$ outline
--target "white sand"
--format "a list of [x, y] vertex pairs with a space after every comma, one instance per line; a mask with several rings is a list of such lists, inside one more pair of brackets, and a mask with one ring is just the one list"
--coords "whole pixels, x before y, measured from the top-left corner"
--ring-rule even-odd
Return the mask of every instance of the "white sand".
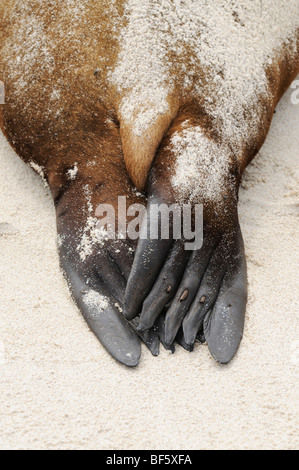
[[139, 368], [132, 370], [121, 366], [112, 360], [90, 332], [72, 302], [59, 268], [55, 242], [55, 214], [49, 193], [38, 176], [18, 159], [1, 134], [0, 139], [0, 222], [11, 225], [0, 225], [0, 241], [0, 448], [19, 449], [72, 449], [76, 448], [119, 449], [293, 449], [298, 447], [298, 397], [296, 389], [299, 373], [298, 300], [298, 205], [296, 201], [296, 175], [294, 167], [299, 161], [299, 105], [292, 105], [289, 91], [278, 107], [270, 134], [260, 154], [247, 171], [241, 192], [240, 213], [247, 252], [249, 279], [249, 297], [245, 335], [237, 357], [227, 368], [216, 365], [205, 346], [198, 346], [192, 355], [178, 348], [176, 354], [171, 355], [163, 350], [158, 358], [153, 358], [144, 347]]

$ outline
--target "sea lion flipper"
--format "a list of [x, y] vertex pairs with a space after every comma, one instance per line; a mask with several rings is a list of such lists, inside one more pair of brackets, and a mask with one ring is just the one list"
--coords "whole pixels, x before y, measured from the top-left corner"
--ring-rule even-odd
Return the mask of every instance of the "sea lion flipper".
[[186, 343], [184, 336], [183, 330], [184, 329], [180, 328], [177, 334], [176, 338], [176, 342], [184, 349], [189, 352], [193, 351], [194, 347], [194, 345], [190, 345]]
[[160, 351], [160, 341], [157, 329], [156, 327], [143, 331], [139, 330], [139, 320], [140, 319], [136, 318], [129, 322], [130, 325], [140, 338], [150, 351], [153, 356], [158, 356]]
[[210, 351], [216, 361], [222, 364], [226, 364], [230, 362], [236, 353], [242, 338], [243, 333], [247, 296], [247, 286], [246, 263], [242, 238], [241, 233], [239, 234], [240, 252], [238, 261], [232, 270], [228, 270], [223, 280], [222, 286], [218, 297], [213, 308], [206, 317], [203, 325], [205, 337]]
[[[85, 220], [84, 201], [78, 207], [78, 201], [75, 201], [79, 210], [72, 212], [65, 210], [66, 201], [62, 207], [58, 205], [57, 209], [58, 219], [58, 241], [61, 265], [75, 300], [85, 320], [93, 332], [109, 353], [118, 361], [128, 366], [136, 366], [140, 357], [140, 338], [156, 357], [159, 353], [159, 337], [152, 329], [145, 332], [137, 330], [138, 322], [128, 322], [123, 315], [125, 287], [132, 266], [134, 249], [134, 241], [127, 239], [121, 239], [109, 238], [109, 233], [99, 229], [95, 218]], [[73, 202], [73, 195], [68, 199]], [[83, 218], [79, 215], [83, 213]]]
[[[149, 231], [153, 220], [148, 217], [144, 220], [141, 231], [141, 235], [137, 247], [131, 272], [128, 281], [125, 296], [125, 310], [124, 314], [126, 318], [130, 320], [136, 317], [141, 311], [143, 302], [147, 295], [150, 291], [155, 282], [160, 270], [164, 263], [170, 248], [172, 242], [170, 239], [164, 240], [151, 238]], [[149, 201], [147, 212], [149, 211], [150, 202]], [[148, 235], [142, 235], [148, 233]]]
[[[204, 292], [207, 297], [207, 302], [213, 301], [213, 296], [217, 295], [222, 276], [224, 267], [220, 264], [217, 254], [217, 240], [212, 237], [206, 239], [202, 248], [193, 252], [188, 262], [182, 279], [175, 296], [166, 314], [166, 339], [169, 345], [174, 341], [184, 319], [192, 310], [194, 303], [201, 305], [198, 303]], [[194, 337], [191, 342], [185, 334], [185, 341], [192, 349], [200, 324], [198, 326], [194, 331]], [[196, 312], [198, 317], [198, 308]], [[209, 292], [209, 300], [207, 292]], [[200, 294], [201, 289], [203, 293]]]
[[158, 318], [156, 322], [156, 326], [155, 327], [158, 334], [159, 338], [165, 349], [173, 353], [175, 352], [175, 346], [174, 344], [168, 345], [165, 340], [165, 312], [158, 317]]
[[[237, 197], [239, 181], [238, 166], [226, 146], [217, 144], [202, 132], [202, 126], [194, 126], [188, 122], [183, 126], [179, 119], [173, 126], [160, 147], [152, 168], [148, 184], [148, 202], [146, 222], [148, 226], [155, 226], [157, 221], [159, 238], [139, 239], [135, 257], [125, 293], [125, 314], [129, 319], [141, 313], [139, 328], [144, 330], [153, 326], [157, 321], [162, 328], [164, 345], [169, 348], [177, 341], [187, 349], [192, 350], [199, 333], [201, 342], [206, 339], [215, 358], [220, 362], [229, 361], [235, 353], [239, 344], [243, 329], [246, 298], [242, 295], [246, 288], [246, 275], [240, 267], [245, 257], [237, 210]], [[179, 179], [181, 186], [166, 169], [172, 168], [175, 159], [179, 162], [186, 153], [187, 158], [190, 152], [198, 162], [198, 168], [181, 167], [184, 176]], [[151, 209], [154, 204], [173, 212], [173, 216], [166, 219], [160, 216], [153, 220]], [[223, 346], [223, 356], [215, 354], [215, 348], [222, 345], [224, 333], [228, 334], [229, 329], [232, 335], [231, 348]], [[204, 157], [206, 151], [218, 158], [217, 179]], [[230, 305], [230, 299], [233, 307], [228, 307], [231, 312], [231, 324], [221, 320], [225, 300]], [[189, 222], [193, 228], [184, 232], [189, 220], [184, 218], [184, 209], [188, 206], [191, 215]], [[169, 225], [168, 239], [161, 235], [166, 221]], [[234, 282], [239, 282], [239, 292], [234, 300]], [[189, 133], [192, 134], [194, 148], [190, 149]], [[176, 207], [182, 216], [181, 220], [174, 216]], [[183, 255], [182, 244], [188, 254]], [[180, 233], [175, 228], [176, 224], [181, 229]], [[243, 275], [236, 275], [240, 268]], [[160, 315], [166, 320], [161, 321]], [[194, 237], [193, 243], [191, 233]]]
[[75, 270], [73, 264], [64, 260], [63, 264], [63, 268], [71, 289], [74, 298], [85, 320], [95, 335], [111, 356], [124, 365], [131, 367], [137, 366], [141, 355], [140, 341], [136, 334], [121, 313], [119, 304], [115, 300], [113, 296], [109, 294], [107, 288], [98, 284], [97, 289], [95, 285], [88, 286], [82, 276]]
[[145, 298], [140, 316], [139, 329], [146, 330], [154, 325], [156, 320], [169, 302], [171, 302], [176, 293], [182, 276], [190, 254], [184, 248], [184, 243], [179, 239], [170, 250], [164, 265], [161, 270], [155, 283], [147, 297]]

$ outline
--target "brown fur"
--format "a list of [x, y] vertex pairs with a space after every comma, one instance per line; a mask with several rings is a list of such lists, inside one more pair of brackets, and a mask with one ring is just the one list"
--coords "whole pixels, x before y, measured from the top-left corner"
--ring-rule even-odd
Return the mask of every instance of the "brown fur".
[[[43, 167], [55, 200], [70, 184], [79, 185], [78, 181], [71, 183], [67, 181], [66, 172], [78, 162], [80, 184], [92, 180], [96, 185], [106, 180], [111, 195], [121, 193], [124, 180], [131, 186], [125, 170], [139, 189], [144, 187], [153, 160], [163, 137], [175, 132], [187, 116], [205, 126], [207, 132], [215, 133], [202, 103], [195, 100], [189, 103], [178, 87], [170, 104], [171, 111], [162, 117], [150, 128], [147, 142], [136, 136], [117, 117], [117, 105], [120, 98], [113, 89], [108, 88], [106, 73], [115, 63], [120, 46], [111, 35], [111, 23], [109, 15], [109, 0], [90, 2], [85, 21], [74, 27], [69, 21], [59, 2], [46, 2], [42, 4], [35, 0], [27, 0], [28, 11], [22, 11], [23, 3], [10, 0], [2, 0], [0, 10], [1, 31], [0, 60], [0, 78], [6, 85], [6, 105], [0, 108], [0, 125], [12, 146], [25, 162], [34, 161]], [[287, 49], [285, 55], [276, 59], [268, 71], [270, 94], [260, 98], [260, 135], [246, 142], [243, 155], [239, 156], [241, 173], [259, 149], [267, 134], [276, 104], [299, 70], [299, 58], [290, 63]], [[24, 15], [40, 19], [51, 40], [48, 45], [55, 64], [50, 74], [45, 68], [42, 53], [42, 44], [37, 44], [41, 55], [40, 60], [34, 62], [29, 74], [26, 52], [27, 45], [25, 32], [24, 44], [14, 44], [15, 34]], [[114, 14], [122, 18], [123, 0], [116, 2]], [[100, 58], [104, 60], [100, 79], [94, 74]], [[56, 87], [61, 95], [57, 102], [52, 103], [51, 94]], [[17, 86], [22, 75], [25, 81], [24, 91], [19, 92]], [[87, 164], [94, 159], [92, 173]], [[102, 29], [99, 37], [96, 28], [100, 23]], [[120, 19], [120, 28], [126, 19]], [[28, 41], [30, 41], [30, 32], [28, 28]]]

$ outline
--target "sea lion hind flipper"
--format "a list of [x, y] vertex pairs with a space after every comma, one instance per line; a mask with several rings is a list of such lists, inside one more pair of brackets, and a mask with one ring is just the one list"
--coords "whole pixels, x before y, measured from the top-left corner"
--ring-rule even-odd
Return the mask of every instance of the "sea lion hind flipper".
[[145, 298], [140, 316], [139, 329], [146, 330], [152, 327], [155, 323], [157, 318], [164, 309], [172, 300], [175, 295], [189, 257], [189, 253], [185, 250], [183, 241], [179, 240], [170, 250], [167, 256], [167, 258], [148, 296]]
[[173, 354], [175, 351], [175, 346], [173, 342], [171, 345], [170, 345], [166, 343], [165, 336], [165, 312], [158, 317], [156, 324], [156, 327], [155, 327], [161, 342], [165, 349], [169, 351]]
[[150, 351], [153, 356], [158, 356], [160, 351], [160, 341], [159, 336], [155, 328], [152, 328], [145, 331], [141, 331], [139, 328], [139, 320], [140, 319], [136, 318], [129, 322], [130, 325], [140, 338]]
[[131, 367], [137, 366], [139, 361], [141, 352], [140, 341], [136, 334], [132, 329], [119, 310], [120, 308], [113, 297], [107, 293], [107, 289], [102, 285], [96, 290], [87, 285], [83, 279], [74, 269], [67, 260], [63, 265], [64, 272], [67, 278], [74, 299], [88, 325], [98, 339], [111, 356], [124, 365]]
[[186, 343], [184, 336], [183, 330], [184, 329], [180, 328], [177, 334], [176, 338], [176, 342], [184, 349], [189, 352], [192, 352], [194, 348], [194, 345], [190, 345]]
[[101, 247], [91, 259], [85, 261], [85, 265], [74, 256], [73, 252], [60, 248], [61, 263], [75, 300], [84, 318], [93, 332], [110, 354], [120, 362], [128, 366], [134, 366], [140, 355], [139, 337], [155, 357], [159, 354], [159, 338], [153, 329], [143, 332], [137, 330], [138, 320], [129, 323], [123, 316], [123, 302], [128, 270], [132, 262], [132, 254], [125, 241], [111, 241], [106, 248]]
[[239, 258], [238, 263], [232, 271], [228, 271], [224, 277], [220, 292], [213, 308], [206, 316], [203, 324], [204, 334], [210, 351], [215, 360], [221, 364], [228, 364], [234, 357], [239, 347], [243, 334], [247, 296], [247, 279], [244, 249]]
[[[216, 240], [212, 237], [206, 240], [202, 248], [193, 252], [189, 259], [184, 273], [174, 298], [166, 314], [166, 339], [169, 345], [173, 342], [186, 316], [188, 317], [189, 313], [193, 311], [195, 304], [196, 319], [200, 318], [201, 312], [198, 310], [201, 305], [199, 301], [203, 294], [200, 294], [201, 289], [206, 295], [209, 291], [209, 298], [206, 299], [209, 304], [217, 294], [220, 282], [223, 275], [221, 271], [225, 268], [218, 263], [217, 256]], [[184, 336], [186, 342], [192, 350], [200, 324], [200, 320], [197, 326], [194, 330], [194, 335], [191, 342], [184, 329]]]
[[[124, 314], [126, 318], [130, 320], [136, 317], [141, 311], [144, 299], [146, 298], [155, 282], [160, 270], [163, 265], [169, 251], [171, 244], [171, 240], [153, 239], [150, 234], [150, 227], [153, 222], [149, 217], [146, 217], [141, 228], [141, 235], [137, 247], [131, 272], [128, 281], [125, 296], [125, 309]], [[148, 202], [147, 213], [149, 212], [150, 202]]]

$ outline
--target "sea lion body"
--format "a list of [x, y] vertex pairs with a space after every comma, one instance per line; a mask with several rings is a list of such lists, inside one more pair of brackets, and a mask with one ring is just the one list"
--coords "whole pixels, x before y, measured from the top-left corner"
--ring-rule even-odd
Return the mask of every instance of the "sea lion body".
[[[139, 243], [131, 275], [132, 251], [137, 243], [128, 240], [104, 241], [97, 238], [95, 210], [99, 203], [117, 206], [118, 195], [126, 195], [129, 204], [145, 202], [144, 196], [136, 191], [146, 189], [150, 201], [203, 204], [208, 235], [200, 258], [187, 258], [176, 248], [177, 274], [172, 272], [167, 294], [179, 291], [166, 318], [165, 344], [171, 346], [182, 323], [187, 346], [192, 347], [197, 333], [203, 328], [213, 355], [220, 362], [228, 362], [236, 351], [243, 328], [246, 299], [246, 271], [237, 214], [237, 195], [242, 173], [265, 140], [277, 102], [299, 71], [299, 10], [297, 1], [206, 1], [98, 0], [67, 0], [63, 2], [28, 0], [3, 0], [0, 9], [0, 79], [5, 85], [5, 104], [0, 107], [0, 127], [20, 157], [43, 175], [50, 187], [57, 210], [57, 219], [62, 263], [77, 302], [88, 323], [114, 357], [129, 365], [136, 365], [140, 353], [136, 337], [115, 305], [124, 305], [123, 295], [127, 280], [125, 316], [131, 320], [143, 309], [139, 330], [146, 330], [152, 349], [156, 351], [157, 344], [149, 329], [168, 302], [160, 272], [171, 272], [168, 260], [170, 245]], [[231, 321], [224, 324], [218, 314], [224, 301], [219, 292], [236, 290], [237, 284], [239, 291]], [[210, 277], [223, 275], [212, 285], [204, 281], [207, 271]], [[147, 251], [153, 254], [147, 266], [139, 262]], [[103, 325], [99, 319], [97, 310], [107, 312]], [[150, 311], [156, 298], [160, 303], [150, 315], [144, 311]], [[226, 338], [226, 344], [218, 344], [216, 337]], [[201, 311], [193, 303], [198, 296]], [[237, 268], [227, 268], [227, 259]], [[139, 288], [135, 288], [138, 277], [142, 279]], [[164, 290], [160, 298], [157, 289]]]

